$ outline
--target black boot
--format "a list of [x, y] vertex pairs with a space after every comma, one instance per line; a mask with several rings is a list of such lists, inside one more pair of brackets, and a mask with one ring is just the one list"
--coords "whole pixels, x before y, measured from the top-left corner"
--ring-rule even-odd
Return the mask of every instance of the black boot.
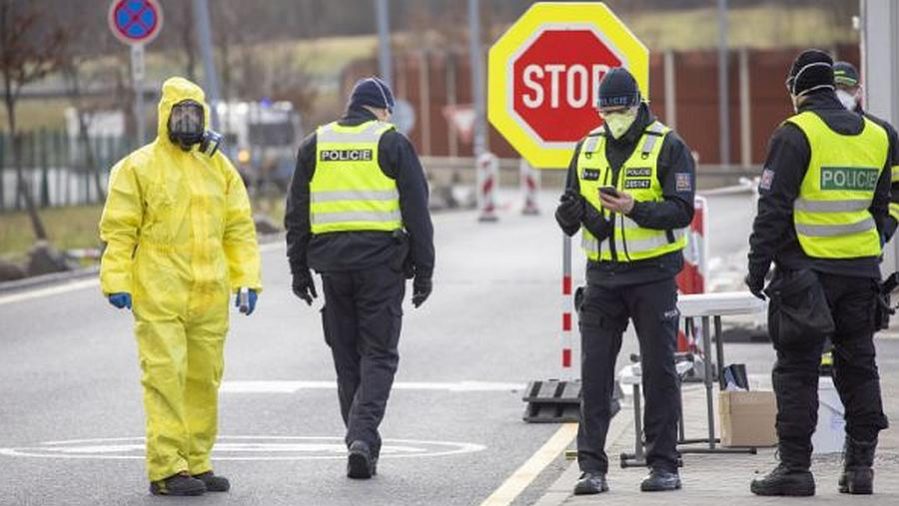
[[839, 481], [839, 489], [840, 493], [857, 494], [873, 494], [873, 471], [872, 467], [877, 440], [869, 442], [856, 441], [847, 435], [844, 445], [844, 468]]
[[354, 479], [368, 479], [376, 474], [377, 459], [373, 457], [369, 445], [362, 441], [357, 441], [352, 442], [349, 448], [347, 471], [347, 477]]
[[230, 484], [228, 479], [224, 477], [215, 475], [212, 470], [192, 476], [195, 478], [203, 482], [206, 486], [206, 490], [210, 492], [228, 492], [230, 489]]
[[198, 496], [204, 494], [207, 489], [203, 481], [192, 477], [186, 473], [179, 473], [158, 481], [151, 482], [150, 487], [151, 494], [156, 495], [181, 496]]
[[645, 492], [662, 491], [671, 491], [681, 489], [681, 481], [677, 472], [672, 472], [660, 469], [652, 469], [649, 474], [641, 483], [641, 491]]
[[813, 476], [807, 468], [797, 467], [792, 467], [788, 464], [780, 463], [775, 469], [763, 477], [754, 479], [751, 483], [750, 489], [753, 494], [764, 496], [811, 496], [815, 494], [815, 485]]
[[574, 487], [574, 495], [587, 495], [598, 494], [609, 490], [605, 474], [587, 472], [581, 473], [581, 475], [579, 480]]

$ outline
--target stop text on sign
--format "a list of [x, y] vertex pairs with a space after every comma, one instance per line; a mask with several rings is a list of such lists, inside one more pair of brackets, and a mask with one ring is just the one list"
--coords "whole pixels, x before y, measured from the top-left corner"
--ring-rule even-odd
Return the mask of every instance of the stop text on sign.
[[589, 67], [581, 64], [576, 64], [569, 66], [562, 64], [548, 64], [542, 65], [532, 64], [525, 67], [523, 74], [523, 83], [526, 90], [522, 91], [522, 102], [526, 107], [534, 109], [543, 106], [548, 94], [550, 108], [558, 109], [562, 103], [572, 108], [580, 108], [597, 103], [599, 82], [611, 68], [605, 64], [594, 64]]

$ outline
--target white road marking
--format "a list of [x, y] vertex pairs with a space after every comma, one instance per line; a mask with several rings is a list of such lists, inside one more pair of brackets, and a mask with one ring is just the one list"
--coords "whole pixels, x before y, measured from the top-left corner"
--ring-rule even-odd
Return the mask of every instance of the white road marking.
[[[18, 293], [2, 296], [0, 296], [0, 306], [13, 303], [72, 292], [86, 289], [99, 287], [99, 279], [95, 278], [84, 280], [74, 281], [42, 288], [38, 288]], [[284, 245], [280, 241], [262, 244], [258, 247], [261, 253], [284, 249]]]
[[[301, 390], [327, 389], [331, 390], [336, 389], [336, 381], [223, 381], [219, 392], [226, 393], [294, 393]], [[527, 387], [525, 383], [469, 381], [461, 381], [459, 382], [396, 382], [393, 386], [393, 390], [413, 390], [459, 392], [507, 392], [520, 391]]]
[[[220, 436], [213, 450], [212, 458], [221, 461], [282, 461], [346, 459], [346, 445], [342, 437], [302, 436]], [[29, 447], [0, 448], [0, 455], [14, 457], [27, 457], [61, 459], [140, 460], [145, 458], [145, 439], [141, 437], [121, 437], [42, 442]], [[381, 459], [448, 456], [483, 451], [487, 447], [479, 444], [458, 442], [394, 439], [386, 439], [381, 452]]]
[[482, 502], [481, 506], [498, 506], [511, 504], [539, 475], [549, 464], [571, 444], [577, 434], [578, 424], [572, 423], [565, 423], [557, 430], [549, 440], [520, 467], [497, 489], [486, 499]]

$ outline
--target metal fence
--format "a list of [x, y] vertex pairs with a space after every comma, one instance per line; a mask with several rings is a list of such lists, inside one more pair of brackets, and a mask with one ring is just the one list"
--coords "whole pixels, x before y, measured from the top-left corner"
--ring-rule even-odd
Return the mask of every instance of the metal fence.
[[[18, 143], [23, 176], [36, 203], [41, 208], [101, 203], [107, 184], [109, 171], [113, 164], [134, 148], [133, 142], [124, 137], [97, 137], [88, 139], [89, 148], [76, 137], [69, 136], [65, 131], [38, 130], [18, 134], [16, 141]], [[18, 191], [16, 169], [13, 157], [13, 139], [7, 134], [0, 133], [0, 212], [24, 209], [24, 200]]]

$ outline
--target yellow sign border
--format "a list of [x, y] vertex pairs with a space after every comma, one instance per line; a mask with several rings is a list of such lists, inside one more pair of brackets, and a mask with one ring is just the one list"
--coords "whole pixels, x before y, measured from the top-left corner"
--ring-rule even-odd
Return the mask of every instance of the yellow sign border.
[[532, 166], [543, 169], [565, 169], [570, 162], [576, 142], [565, 148], [548, 148], [540, 145], [540, 141], [524, 128], [508, 109], [510, 87], [508, 81], [512, 76], [508, 75], [509, 61], [536, 32], [544, 25], [576, 24], [580, 26], [591, 25], [613, 46], [612, 50], [624, 57], [646, 100], [649, 98], [649, 50], [603, 2], [539, 2], [532, 5], [490, 48], [488, 59], [488, 120], [504, 137]]

